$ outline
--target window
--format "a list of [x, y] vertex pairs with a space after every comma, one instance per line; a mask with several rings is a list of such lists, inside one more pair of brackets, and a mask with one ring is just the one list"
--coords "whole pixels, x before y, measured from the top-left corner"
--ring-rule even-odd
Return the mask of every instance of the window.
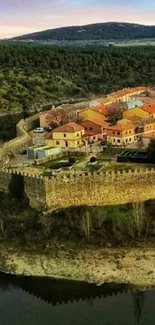
[[117, 139], [117, 142], [120, 143], [120, 139]]
[[129, 131], [129, 134], [131, 134], [131, 131]]
[[79, 137], [79, 133], [77, 133], [77, 137]]
[[113, 136], [115, 133], [115, 131], [113, 131]]
[[115, 142], [115, 138], [114, 137], [113, 142]]
[[127, 130], [126, 133], [127, 134], [128, 134]]
[[126, 139], [126, 142], [128, 142], [128, 139]]
[[129, 138], [129, 141], [131, 141], [131, 138]]
[[117, 135], [120, 135], [120, 132], [117, 132]]
[[94, 130], [92, 129], [94, 128], [89, 128], [90, 131]]
[[87, 130], [87, 127], [85, 127], [85, 130]]
[[77, 141], [77, 145], [79, 145], [79, 141]]
[[95, 140], [96, 138], [94, 135], [93, 139]]
[[64, 134], [64, 137], [66, 137], [66, 134]]
[[61, 143], [58, 141], [56, 141], [56, 145], [59, 145]]

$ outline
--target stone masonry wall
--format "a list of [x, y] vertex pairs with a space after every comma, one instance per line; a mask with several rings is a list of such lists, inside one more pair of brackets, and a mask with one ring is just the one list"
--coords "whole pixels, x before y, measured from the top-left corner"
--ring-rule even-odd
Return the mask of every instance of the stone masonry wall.
[[17, 177], [17, 182], [18, 180], [18, 176], [23, 176], [24, 180], [24, 190], [25, 194], [29, 200], [29, 203], [32, 208], [41, 209], [46, 209], [46, 195], [45, 180], [42, 176], [34, 175], [27, 174], [13, 171], [6, 169], [4, 169], [0, 171], [0, 192], [2, 192], [8, 194], [10, 193], [10, 185], [13, 179], [13, 176], [16, 175]]
[[21, 119], [17, 125], [16, 127], [17, 133], [17, 137], [5, 143], [0, 149], [0, 159], [1, 161], [5, 160], [7, 155], [10, 151], [14, 153], [18, 153], [19, 151], [27, 149], [28, 146], [32, 145], [32, 139], [28, 132], [30, 130], [37, 125], [38, 121], [38, 114], [35, 115], [24, 120], [25, 119]]
[[9, 170], [0, 170], [0, 192], [9, 193], [10, 183], [12, 179], [12, 174], [23, 176], [24, 180], [24, 191], [30, 202], [30, 206], [37, 209], [47, 209], [54, 210], [74, 206], [89, 205], [87, 206], [102, 205], [110, 205], [131, 203], [139, 201], [143, 201], [151, 199], [155, 199], [155, 169], [154, 168], [142, 169], [117, 172], [84, 173], [80, 175], [67, 175], [51, 177], [52, 178], [34, 175], [30, 175], [22, 173], [12, 172]]
[[87, 206], [100, 205], [108, 205], [123, 204], [130, 203], [138, 201], [142, 201], [155, 198], [155, 169], [141, 169], [133, 171], [132, 170], [120, 172], [92, 173], [87, 173], [79, 175], [73, 175], [69, 177], [65, 176], [61, 177], [57, 177], [50, 179], [46, 178], [46, 198], [47, 206], [52, 209], [66, 208], [72, 206], [89, 205]]

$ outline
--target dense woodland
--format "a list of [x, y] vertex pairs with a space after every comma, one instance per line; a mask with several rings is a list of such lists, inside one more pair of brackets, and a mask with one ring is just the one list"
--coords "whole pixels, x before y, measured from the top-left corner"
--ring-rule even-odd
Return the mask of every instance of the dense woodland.
[[70, 41], [77, 40], [110, 40], [129, 39], [133, 39], [150, 38], [155, 37], [155, 26], [149, 26], [141, 25], [137, 24], [127, 23], [107, 22], [109, 23], [100, 23], [81, 26], [75, 26], [67, 27], [52, 29], [22, 36], [15, 38], [17, 39], [28, 40], [26, 39], [37, 40], [59, 40], [61, 41], [66, 40]]
[[[9, 43], [3, 44], [0, 45], [0, 114], [22, 114], [26, 116], [30, 113], [40, 109], [43, 104], [51, 103], [56, 103], [67, 100], [76, 100], [82, 98], [88, 98], [92, 96], [104, 95], [115, 90], [130, 86], [143, 85], [155, 85], [155, 51], [154, 47], [140, 47], [127, 48], [107, 47], [61, 48], [49, 46], [28, 44], [23, 43], [17, 44]], [[3, 132], [4, 121], [1, 117], [0, 121], [1, 137]], [[9, 123], [10, 119], [7, 119], [7, 125], [8, 132], [3, 136], [6, 137], [10, 131]]]

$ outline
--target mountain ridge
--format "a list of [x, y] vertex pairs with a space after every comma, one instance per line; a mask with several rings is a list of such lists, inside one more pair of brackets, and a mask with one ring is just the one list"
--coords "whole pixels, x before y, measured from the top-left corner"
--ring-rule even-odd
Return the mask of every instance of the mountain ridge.
[[155, 25], [145, 25], [133, 23], [119, 22], [107, 22], [105, 23], [98, 23], [79, 26], [72, 26], [62, 27], [51, 29], [49, 29], [12, 38], [12, 40], [26, 40], [39, 41], [41, 40], [48, 41], [52, 40], [63, 41], [90, 40], [107, 40], [134, 39], [155, 38]]

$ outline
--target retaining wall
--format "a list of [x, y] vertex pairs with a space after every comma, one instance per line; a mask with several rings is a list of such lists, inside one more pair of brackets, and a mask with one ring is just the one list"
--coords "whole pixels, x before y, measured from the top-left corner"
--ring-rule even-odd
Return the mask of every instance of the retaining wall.
[[23, 176], [24, 182], [24, 191], [29, 200], [32, 207], [40, 209], [45, 209], [47, 208], [52, 210], [71, 207], [72, 206], [77, 206], [86, 205], [90, 206], [99, 205], [110, 205], [131, 203], [139, 201], [143, 201], [151, 199], [155, 199], [155, 169], [149, 167], [148, 169], [124, 170], [122, 172], [118, 171], [106, 172], [84, 173], [76, 175], [67, 175], [47, 177], [40, 176], [21, 173], [12, 172], [8, 170], [2, 170], [0, 173], [0, 191], [7, 193], [9, 193], [10, 183], [13, 177], [12, 175]]

